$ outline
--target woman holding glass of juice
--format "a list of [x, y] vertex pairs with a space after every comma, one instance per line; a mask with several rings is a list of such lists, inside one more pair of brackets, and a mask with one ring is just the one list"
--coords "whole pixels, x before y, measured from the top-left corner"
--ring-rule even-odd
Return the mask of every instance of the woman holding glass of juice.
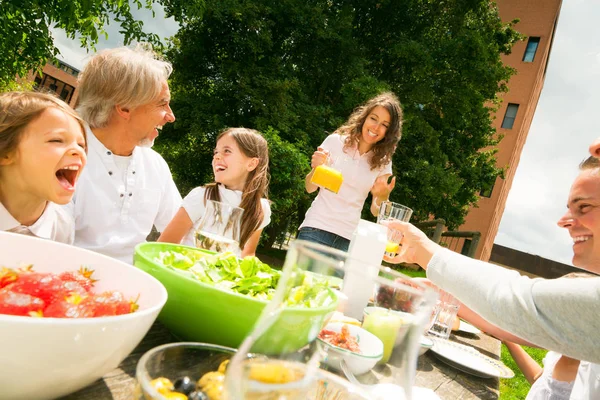
[[308, 193], [320, 191], [307, 212], [304, 220], [299, 229], [298, 239], [310, 241], [347, 251], [353, 233], [359, 221], [364, 202], [371, 191], [373, 199], [370, 209], [373, 215], [377, 216], [380, 204], [388, 198], [395, 185], [395, 177], [390, 178], [392, 174], [392, 157], [401, 136], [402, 110], [399, 100], [392, 92], [386, 92], [367, 101], [353, 112], [346, 123], [325, 139], [312, 156], [311, 163], [312, 170], [306, 177], [305, 186]]

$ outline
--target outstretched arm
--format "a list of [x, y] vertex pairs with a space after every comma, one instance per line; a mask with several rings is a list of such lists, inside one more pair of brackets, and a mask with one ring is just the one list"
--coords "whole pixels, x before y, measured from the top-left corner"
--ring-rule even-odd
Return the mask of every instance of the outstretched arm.
[[543, 371], [542, 367], [519, 345], [512, 342], [506, 341], [504, 343], [511, 354], [517, 365], [523, 374], [530, 384], [533, 384], [541, 375]]
[[409, 223], [393, 222], [388, 226], [403, 233], [400, 254], [389, 261], [417, 263], [427, 269], [427, 276], [436, 285], [449, 292], [486, 320], [540, 347], [555, 351], [573, 358], [600, 363], [600, 348], [595, 339], [600, 328], [600, 320], [597, 316], [597, 306], [600, 302], [600, 278], [551, 279], [547, 280], [539, 278], [531, 279], [511, 270], [470, 258], [443, 248], [433, 242], [421, 231]]

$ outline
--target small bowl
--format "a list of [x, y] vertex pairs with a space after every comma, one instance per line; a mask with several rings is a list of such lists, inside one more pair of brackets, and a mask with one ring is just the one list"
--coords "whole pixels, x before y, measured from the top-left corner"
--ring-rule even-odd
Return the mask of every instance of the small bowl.
[[[152, 387], [151, 380], [161, 377], [166, 378], [173, 382], [181, 377], [188, 376], [194, 383], [207, 372], [218, 370], [219, 366], [223, 361], [231, 358], [236, 350], [232, 348], [210, 344], [190, 342], [181, 342], [168, 344], [156, 347], [145, 353], [140, 359], [136, 368], [137, 385], [134, 400], [141, 400], [151, 399], [156, 400], [167, 400], [167, 398]], [[371, 398], [363, 389], [334, 374], [318, 369], [315, 381], [309, 391], [309, 398], [316, 400], [329, 400], [333, 399], [346, 400], [366, 400]]]
[[333, 322], [327, 325], [324, 329], [340, 333], [344, 325], [347, 326], [351, 335], [357, 338], [361, 353], [358, 353], [335, 346], [319, 338], [319, 341], [325, 346], [328, 351], [327, 357], [324, 362], [329, 366], [337, 371], [341, 371], [340, 361], [344, 360], [352, 373], [355, 375], [360, 375], [366, 373], [372, 369], [383, 356], [383, 342], [376, 336], [362, 328], [354, 325]]
[[219, 366], [222, 362], [231, 358], [236, 351], [232, 348], [212, 344], [189, 342], [179, 342], [158, 346], [146, 352], [139, 360], [136, 369], [137, 386], [135, 399], [166, 399], [151, 384], [152, 380], [160, 377], [169, 379], [173, 383], [179, 378], [187, 376], [194, 382], [198, 381], [205, 373], [218, 370]]
[[433, 347], [434, 343], [429, 337], [422, 335], [420, 339], [419, 357], [421, 355], [422, 355], [427, 352], [427, 351]]

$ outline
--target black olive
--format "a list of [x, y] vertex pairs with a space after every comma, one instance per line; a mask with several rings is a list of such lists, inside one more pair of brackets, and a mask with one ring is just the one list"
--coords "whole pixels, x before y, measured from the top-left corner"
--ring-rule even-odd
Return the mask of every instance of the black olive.
[[173, 384], [174, 388], [174, 391], [188, 395], [195, 390], [195, 381], [193, 381], [187, 376], [186, 376], [178, 378]]
[[188, 400], [209, 400], [209, 398], [203, 391], [199, 390], [195, 391], [194, 391], [188, 394]]

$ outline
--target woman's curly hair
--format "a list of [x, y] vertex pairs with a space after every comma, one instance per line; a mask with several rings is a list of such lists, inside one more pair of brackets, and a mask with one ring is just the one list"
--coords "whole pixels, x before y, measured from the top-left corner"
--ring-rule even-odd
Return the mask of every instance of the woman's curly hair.
[[382, 106], [389, 112], [391, 121], [384, 138], [375, 144], [371, 150], [373, 153], [369, 160], [371, 170], [382, 167], [392, 161], [392, 156], [401, 137], [402, 122], [403, 112], [398, 98], [391, 92], [385, 92], [369, 100], [364, 104], [356, 108], [350, 116], [347, 122], [339, 128], [336, 132], [345, 137], [344, 150], [358, 146], [362, 131], [363, 125], [367, 118], [375, 107]]

